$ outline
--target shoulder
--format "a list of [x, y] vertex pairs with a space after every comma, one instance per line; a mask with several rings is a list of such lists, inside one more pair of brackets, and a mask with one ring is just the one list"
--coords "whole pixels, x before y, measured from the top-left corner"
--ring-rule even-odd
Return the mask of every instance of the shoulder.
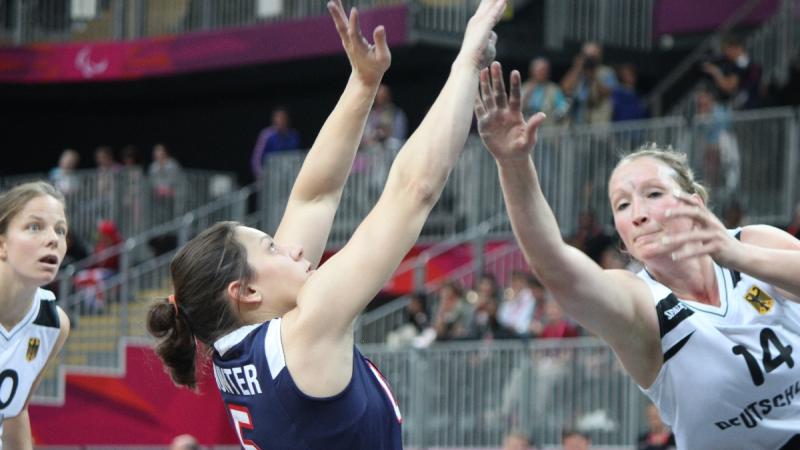
[[769, 225], [752, 225], [742, 227], [739, 236], [742, 243], [758, 246], [776, 249], [791, 250], [800, 250], [800, 240], [785, 231]]

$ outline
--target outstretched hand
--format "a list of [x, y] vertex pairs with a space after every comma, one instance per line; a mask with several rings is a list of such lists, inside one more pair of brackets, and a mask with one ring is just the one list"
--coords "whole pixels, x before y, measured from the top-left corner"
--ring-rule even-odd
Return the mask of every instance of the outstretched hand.
[[383, 75], [388, 69], [391, 63], [391, 54], [386, 39], [386, 31], [382, 25], [377, 27], [373, 30], [373, 38], [374, 44], [370, 44], [362, 35], [359, 22], [359, 14], [356, 8], [351, 9], [349, 19], [345, 13], [341, 0], [331, 0], [326, 4], [332, 17], [351, 65], [354, 74], [367, 84], [375, 84], [379, 83]]
[[507, 96], [500, 62], [493, 62], [490, 68], [483, 69], [480, 74], [480, 95], [476, 96], [475, 111], [478, 122], [478, 130], [485, 145], [496, 160], [527, 158], [535, 144], [537, 130], [546, 117], [544, 113], [537, 113], [526, 122], [521, 111], [521, 79], [518, 71], [512, 71], [510, 78], [510, 95]]
[[489, 65], [494, 59], [496, 54], [496, 50], [495, 46], [497, 38], [496, 34], [491, 30], [500, 19], [506, 6], [506, 0], [482, 0], [476, 11], [467, 24], [461, 49], [461, 53], [470, 58], [472, 63], [478, 68], [483, 68]]
[[698, 256], [709, 255], [719, 264], [724, 267], [732, 267], [728, 265], [742, 257], [738, 253], [741, 249], [740, 242], [728, 233], [726, 228], [712, 212], [700, 201], [694, 196], [679, 191], [672, 194], [682, 203], [680, 207], [666, 211], [667, 220], [672, 220], [683, 218], [690, 218], [694, 225], [691, 230], [662, 237], [662, 251], [670, 255], [673, 260], [681, 260]]

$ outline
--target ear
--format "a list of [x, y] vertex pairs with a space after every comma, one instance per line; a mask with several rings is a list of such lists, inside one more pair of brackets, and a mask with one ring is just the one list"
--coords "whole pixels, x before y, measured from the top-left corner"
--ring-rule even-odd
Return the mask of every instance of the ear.
[[230, 282], [227, 288], [227, 292], [229, 299], [245, 303], [256, 303], [262, 301], [262, 294], [248, 284], [243, 283], [241, 280]]
[[706, 206], [705, 202], [702, 197], [698, 194], [697, 193], [693, 193], [692, 195], [691, 193], [691, 198], [695, 201], [700, 205], [702, 206]]
[[6, 240], [5, 235], [0, 235], [0, 260], [4, 261], [7, 259], [6, 244]]

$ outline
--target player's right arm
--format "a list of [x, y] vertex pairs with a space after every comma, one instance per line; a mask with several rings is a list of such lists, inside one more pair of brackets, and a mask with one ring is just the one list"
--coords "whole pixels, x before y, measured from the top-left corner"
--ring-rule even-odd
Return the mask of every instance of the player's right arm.
[[627, 370], [641, 386], [650, 386], [661, 367], [661, 354], [657, 319], [649, 290], [643, 281], [627, 271], [605, 271], [579, 250], [566, 244], [562, 238], [557, 221], [542, 192], [530, 152], [535, 145], [537, 129], [546, 117], [539, 113], [526, 122], [520, 111], [520, 76], [516, 70], [511, 74], [511, 94], [507, 98], [499, 64], [495, 62], [491, 69], [491, 80], [487, 69], [481, 73], [481, 98], [475, 103], [479, 130], [484, 143], [496, 160], [503, 193], [514, 234], [530, 267], [567, 313], [588, 329], [600, 336], [612, 346]]
[[471, 122], [471, 107], [477, 90], [479, 69], [485, 62], [487, 48], [493, 53], [493, 43], [489, 42], [492, 28], [501, 15], [505, 5], [505, 0], [483, 0], [468, 24], [462, 46], [443, 89], [419, 127], [406, 142], [393, 163], [383, 192], [374, 208], [358, 227], [345, 247], [325, 263], [307, 281], [298, 299], [298, 307], [284, 317], [283, 333], [290, 335], [284, 342], [287, 365], [297, 384], [309, 395], [331, 395], [341, 391], [350, 380], [352, 368], [353, 322], [386, 282], [417, 239], [424, 223], [440, 195], [450, 172], [464, 146]]

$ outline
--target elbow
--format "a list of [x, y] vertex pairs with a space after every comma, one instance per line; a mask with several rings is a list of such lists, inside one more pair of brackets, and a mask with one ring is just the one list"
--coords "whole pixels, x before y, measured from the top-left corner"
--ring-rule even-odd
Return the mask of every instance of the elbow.
[[428, 207], [433, 207], [438, 200], [442, 190], [441, 186], [433, 180], [429, 178], [416, 178], [408, 180], [405, 186], [405, 194], [411, 201], [417, 204]]

